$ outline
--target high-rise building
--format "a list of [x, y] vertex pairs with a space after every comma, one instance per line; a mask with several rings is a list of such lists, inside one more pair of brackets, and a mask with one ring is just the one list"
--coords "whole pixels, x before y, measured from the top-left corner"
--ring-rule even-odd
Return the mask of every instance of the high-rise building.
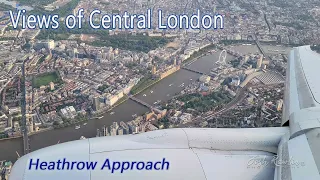
[[153, 65], [152, 68], [152, 75], [156, 75], [156, 71], [157, 72], [156, 66]]
[[114, 126], [117, 130], [119, 127], [119, 126], [118, 122], [113, 122], [113, 128]]
[[102, 128], [103, 136], [108, 136], [109, 134], [108, 128], [109, 127], [105, 126]]
[[109, 53], [108, 54], [108, 59], [110, 60], [114, 60], [114, 56], [115, 56], [113, 52]]
[[110, 133], [111, 136], [116, 136], [117, 134], [117, 129], [115, 127], [111, 126]]
[[49, 83], [50, 89], [52, 92], [55, 88], [55, 84], [52, 82]]
[[267, 69], [267, 65], [265, 63], [263, 66], [263, 69]]
[[31, 117], [27, 117], [26, 122], [27, 120], [27, 124], [25, 125], [27, 125], [28, 133], [30, 133], [34, 132], [33, 122], [32, 115]]
[[114, 51], [114, 55], [118, 55], [119, 53], [119, 49], [117, 47]]
[[97, 129], [97, 132], [96, 137], [101, 137], [101, 133], [99, 129]]
[[99, 97], [94, 97], [93, 100], [93, 107], [95, 111], [98, 111], [100, 108], [100, 102]]
[[256, 64], [257, 67], [255, 68], [260, 69], [261, 68], [263, 60], [263, 55], [260, 55], [260, 56], [257, 61], [257, 66]]
[[73, 48], [73, 49], [68, 51], [70, 57], [74, 58], [78, 58], [78, 56], [79, 52], [77, 48]]
[[124, 129], [121, 127], [119, 127], [118, 130], [118, 135], [124, 135]]
[[177, 63], [177, 59], [175, 58], [173, 61], [173, 65], [179, 65]]
[[111, 46], [109, 49], [109, 54], [113, 52], [113, 48]]
[[123, 129], [123, 133], [126, 134], [130, 134], [129, 127], [127, 124], [122, 121], [121, 120], [120, 125]]
[[282, 109], [283, 105], [283, 100], [281, 99], [277, 101], [277, 106], [276, 104], [277, 111], [280, 111]]

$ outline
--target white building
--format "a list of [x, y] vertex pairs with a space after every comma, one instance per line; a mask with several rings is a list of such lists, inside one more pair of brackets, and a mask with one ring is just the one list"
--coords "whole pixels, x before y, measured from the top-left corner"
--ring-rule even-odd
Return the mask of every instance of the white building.
[[202, 75], [199, 79], [199, 81], [205, 83], [209, 83], [209, 82], [211, 79], [211, 77], [206, 75]]

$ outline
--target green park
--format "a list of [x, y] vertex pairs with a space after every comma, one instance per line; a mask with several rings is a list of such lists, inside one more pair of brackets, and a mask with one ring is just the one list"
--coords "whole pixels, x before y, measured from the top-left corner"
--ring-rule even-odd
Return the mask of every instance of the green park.
[[33, 87], [39, 88], [41, 86], [45, 86], [49, 85], [50, 82], [52, 82], [56, 84], [60, 84], [62, 81], [59, 76], [57, 72], [55, 70], [54, 72], [46, 73], [42, 74], [37, 76], [32, 79], [32, 83]]

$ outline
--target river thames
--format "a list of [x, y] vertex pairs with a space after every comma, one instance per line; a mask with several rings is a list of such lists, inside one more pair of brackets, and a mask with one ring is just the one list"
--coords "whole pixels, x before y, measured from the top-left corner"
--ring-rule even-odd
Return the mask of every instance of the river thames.
[[[128, 100], [112, 110], [115, 114], [106, 113], [102, 119], [89, 120], [86, 126], [81, 125], [81, 128], [77, 130], [72, 126], [66, 128], [48, 131], [33, 135], [29, 137], [31, 150], [34, 151], [49, 146], [57, 144], [59, 142], [61, 143], [79, 139], [82, 135], [88, 138], [95, 137], [98, 129], [105, 125], [109, 126], [114, 122], [118, 122], [122, 121], [126, 122], [132, 120], [132, 115], [136, 114], [138, 115], [142, 115], [149, 111], [149, 109], [131, 100]], [[183, 82], [186, 86], [199, 78], [202, 75], [182, 69], [177, 72], [160, 81], [160, 82], [148, 88], [137, 96], [136, 97], [152, 105], [154, 102], [159, 100], [164, 101], [168, 100], [177, 93], [179, 93], [182, 89], [180, 86]], [[23, 156], [23, 146], [21, 137], [16, 139], [4, 140], [0, 140], [0, 160], [9, 160], [15, 162], [18, 157], [16, 152]], [[189, 68], [203, 72], [208, 73], [214, 66], [219, 57], [220, 51], [214, 53], [214, 54], [202, 57], [189, 66]], [[238, 46], [241, 51], [256, 53], [257, 49], [256, 45], [250, 46]], [[228, 54], [227, 61], [235, 58]]]

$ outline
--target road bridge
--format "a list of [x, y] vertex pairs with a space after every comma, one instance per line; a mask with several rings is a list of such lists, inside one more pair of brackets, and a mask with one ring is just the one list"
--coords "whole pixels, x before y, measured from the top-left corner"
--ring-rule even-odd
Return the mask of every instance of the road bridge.
[[240, 53], [230, 49], [228, 49], [218, 44], [216, 45], [218, 49], [219, 48], [221, 50], [226, 50], [227, 53], [236, 57], [240, 57], [244, 56], [244, 55]]
[[181, 69], [182, 69], [196, 73], [203, 75], [206, 75], [211, 77], [214, 78], [214, 76], [210, 74], [210, 75], [206, 73], [196, 70], [186, 67], [182, 67]]
[[258, 39], [256, 39], [255, 42], [260, 52], [266, 57], [267, 57], [267, 56], [260, 43]]
[[149, 108], [151, 110], [157, 113], [161, 113], [162, 111], [145, 102], [131, 95], [130, 94], [129, 99], [130, 99], [144, 106]]
[[257, 36], [256, 35], [255, 42], [259, 50], [267, 60], [271, 60], [271, 59], [266, 53], [263, 49], [261, 43], [260, 45], [260, 41], [259, 41]]
[[188, 70], [189, 71], [203, 75], [206, 73], [199, 71], [186, 67], [182, 67], [181, 69]]

